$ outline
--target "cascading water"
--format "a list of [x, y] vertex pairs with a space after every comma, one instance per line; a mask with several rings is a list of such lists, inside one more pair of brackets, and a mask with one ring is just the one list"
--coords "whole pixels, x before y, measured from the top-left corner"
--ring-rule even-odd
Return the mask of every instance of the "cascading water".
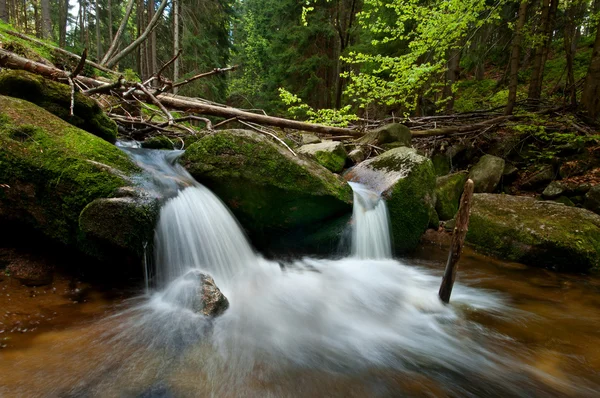
[[380, 196], [363, 185], [355, 182], [349, 182], [354, 192], [352, 255], [360, 259], [387, 259], [392, 258], [391, 239], [390, 235], [389, 220], [386, 203]]
[[[468, 314], [484, 314], [497, 320], [518, 316], [496, 294], [458, 284], [454, 287], [451, 305], [445, 305], [437, 298], [440, 276], [392, 259], [387, 210], [383, 199], [359, 184], [354, 184], [353, 256], [337, 260], [307, 258], [283, 264], [265, 259], [253, 251], [238, 224], [220, 200], [173, 162], [176, 153], [143, 151], [135, 154], [141, 165], [154, 171], [168, 198], [161, 211], [155, 239], [157, 288], [148, 300], [107, 320], [110, 352], [95, 372], [78, 376], [79, 383], [67, 391], [57, 389], [55, 396], [237, 396], [243, 397], [352, 396], [422, 396], [437, 390], [452, 396], [477, 396], [483, 394], [505, 396], [527, 396], [554, 392], [538, 380], [547, 376], [494, 349], [508, 339], [487, 333], [479, 323], [469, 320]], [[214, 320], [190, 311], [189, 303], [198, 292], [193, 279], [185, 276], [192, 269], [210, 273], [229, 300], [230, 308]], [[573, 390], [583, 395], [589, 391], [579, 387]]]

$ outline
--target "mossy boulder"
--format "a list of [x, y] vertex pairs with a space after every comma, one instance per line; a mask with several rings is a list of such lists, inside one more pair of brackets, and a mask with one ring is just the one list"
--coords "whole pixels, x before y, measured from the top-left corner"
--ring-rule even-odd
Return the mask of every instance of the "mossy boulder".
[[391, 124], [385, 125], [377, 129], [368, 132], [356, 142], [362, 145], [375, 145], [380, 146], [384, 144], [397, 143], [397, 145], [411, 147], [412, 134], [407, 126], [397, 123], [393, 123]]
[[417, 154], [416, 150], [405, 147], [401, 147], [386, 152], [374, 158], [365, 161], [352, 169], [346, 176], [348, 180], [362, 183], [379, 193], [386, 199], [391, 221], [395, 249], [399, 252], [407, 252], [416, 248], [422, 235], [430, 223], [435, 224], [436, 215], [434, 208], [435, 188], [436, 182], [432, 163], [428, 158]]
[[154, 136], [156, 137], [151, 137], [145, 140], [141, 144], [141, 148], [154, 149], [162, 149], [173, 150], [174, 148], [173, 142], [165, 136]]
[[351, 212], [352, 190], [346, 182], [320, 165], [308, 159], [297, 157], [265, 136], [247, 130], [226, 130], [205, 137], [190, 146], [182, 157], [181, 162], [196, 179], [211, 189], [225, 202], [248, 232], [255, 244], [264, 247], [283, 233], [299, 227], [306, 226]]
[[445, 153], [439, 153], [439, 152], [432, 155], [431, 158], [435, 172], [436, 176], [444, 176], [448, 174], [451, 170], [451, 160], [449, 156]]
[[346, 161], [347, 155], [346, 151], [342, 143], [329, 140], [325, 140], [319, 143], [315, 143], [304, 145], [298, 148], [297, 152], [306, 155], [315, 160], [320, 164], [333, 172], [338, 173], [342, 171]]
[[117, 127], [114, 121], [107, 117], [96, 101], [78, 92], [75, 92], [74, 115], [70, 117], [71, 91], [68, 85], [55, 82], [25, 71], [13, 70], [5, 70], [0, 72], [0, 95], [4, 95], [23, 99], [38, 105], [67, 122], [91, 133], [109, 142], [115, 143], [117, 134]]
[[458, 211], [460, 199], [464, 189], [464, 185], [467, 179], [467, 174], [464, 172], [460, 172], [436, 178], [436, 204], [435, 209], [440, 219], [444, 221], [452, 219]]
[[504, 159], [491, 155], [483, 155], [479, 161], [471, 170], [468, 177], [474, 181], [474, 191], [478, 193], [489, 193], [494, 192], [498, 185], [503, 174], [505, 163]]
[[[99, 257], [103, 244], [87, 233], [90, 229], [80, 228], [80, 215], [86, 206], [100, 198], [108, 198], [122, 187], [131, 186], [130, 176], [139, 171], [126, 154], [113, 145], [67, 123], [34, 104], [21, 99], [0, 96], [0, 220], [12, 221], [37, 229], [50, 238], [65, 245], [77, 248], [86, 253]], [[151, 238], [152, 228], [146, 230], [146, 224], [138, 222], [138, 213], [127, 218], [122, 211], [120, 218], [105, 214], [98, 214], [97, 224], [101, 223], [100, 218], [105, 219], [113, 217], [112, 223], [104, 225], [106, 232], [103, 237], [115, 241], [120, 236], [125, 224], [127, 230], [138, 228], [137, 234], [147, 234], [145, 241]], [[123, 241], [116, 244], [134, 256], [141, 254], [141, 240], [123, 235]], [[107, 245], [104, 254], [111, 252], [114, 246]]]
[[466, 239], [469, 244], [482, 251], [504, 259], [529, 265], [573, 272], [593, 270], [600, 270], [600, 216], [584, 209], [570, 207], [550, 201], [539, 201], [529, 197], [489, 194], [474, 194], [468, 233]]

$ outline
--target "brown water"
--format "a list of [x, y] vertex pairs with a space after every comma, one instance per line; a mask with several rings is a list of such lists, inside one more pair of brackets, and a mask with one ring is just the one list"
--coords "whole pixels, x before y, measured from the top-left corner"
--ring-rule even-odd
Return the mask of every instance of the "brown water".
[[[181, 351], [151, 343], [130, 331], [135, 329], [129, 321], [136, 318], [138, 310], [122, 311], [136, 304], [81, 284], [74, 289], [86, 290], [85, 296], [74, 294], [72, 282], [58, 277], [52, 286], [44, 288], [24, 288], [10, 278], [0, 278], [0, 370], [0, 397], [240, 397], [298, 397], [495, 396], [600, 396], [600, 279], [594, 276], [566, 275], [491, 259], [466, 250], [461, 259], [458, 280], [461, 284], [501, 293], [512, 310], [509, 316], [503, 317], [472, 309], [465, 309], [466, 319], [477, 326], [471, 331], [482, 345], [499, 356], [508, 356], [521, 365], [499, 383], [495, 374], [479, 375], [432, 368], [403, 371], [380, 368], [327, 371], [299, 366], [279, 369], [268, 361], [257, 360], [249, 367], [236, 366], [243, 358], [221, 356], [209, 344], [189, 344]], [[441, 276], [447, 251], [430, 245], [421, 248], [407, 263], [424, 267]], [[183, 326], [172, 324], [173, 329]]]

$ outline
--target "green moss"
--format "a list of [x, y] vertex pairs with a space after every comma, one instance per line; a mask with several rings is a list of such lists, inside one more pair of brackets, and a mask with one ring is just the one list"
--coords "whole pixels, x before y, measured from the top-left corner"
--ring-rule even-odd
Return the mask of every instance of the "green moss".
[[11, 187], [0, 191], [0, 216], [25, 220], [51, 237], [68, 244], [75, 243], [79, 213], [86, 205], [97, 198], [107, 196], [118, 187], [126, 185], [126, 181], [118, 173], [132, 173], [137, 169], [124, 153], [113, 145], [68, 124], [39, 107], [21, 99], [0, 96], [0, 108], [4, 111], [0, 128], [0, 182]]
[[345, 164], [345, 157], [336, 152], [319, 151], [314, 154], [317, 162], [326, 168], [334, 172], [341, 172]]
[[71, 89], [66, 85], [51, 81], [25, 71], [5, 70], [0, 73], [0, 94], [27, 100], [38, 105], [71, 124], [110, 142], [115, 142], [117, 134], [117, 125], [105, 115], [97, 103], [93, 100], [78, 92], [75, 94], [74, 115], [70, 117]]
[[152, 137], [145, 140], [141, 143], [142, 148], [155, 149], [164, 149], [173, 150], [174, 148], [173, 142], [168, 138], [164, 136], [155, 136], [157, 137]]
[[447, 155], [440, 153], [435, 153], [431, 158], [432, 163], [435, 171], [436, 176], [443, 176], [448, 174], [451, 170], [451, 159]]
[[205, 137], [190, 146], [181, 160], [184, 165], [196, 179], [210, 187], [215, 193], [225, 201], [240, 221], [251, 233], [253, 239], [258, 240], [264, 239], [275, 230], [286, 230], [318, 221], [349, 211], [352, 195], [350, 187], [343, 181], [320, 166], [310, 161], [294, 156], [285, 149], [278, 146], [262, 135], [242, 130], [230, 130], [219, 132]]
[[582, 209], [558, 205], [551, 202], [537, 201], [531, 198], [506, 195], [475, 194], [466, 241], [484, 252], [509, 260], [531, 265], [566, 271], [600, 270], [600, 217]]
[[458, 210], [460, 200], [467, 177], [467, 173], [461, 172], [442, 177], [437, 178], [436, 183], [436, 204], [435, 208], [441, 220], [449, 220], [453, 218]]

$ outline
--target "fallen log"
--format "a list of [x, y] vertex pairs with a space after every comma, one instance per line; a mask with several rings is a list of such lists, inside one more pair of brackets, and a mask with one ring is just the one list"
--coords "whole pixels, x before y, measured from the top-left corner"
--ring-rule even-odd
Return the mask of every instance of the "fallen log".
[[[191, 113], [215, 116], [226, 118], [235, 118], [239, 120], [272, 126], [331, 135], [350, 135], [356, 137], [362, 136], [363, 132], [347, 128], [335, 127], [292, 120], [242, 111], [235, 108], [218, 106], [204, 103], [196, 99], [172, 94], [160, 94], [157, 98], [164, 107]], [[11, 52], [0, 49], [0, 67], [24, 70], [67, 84], [69, 73], [54, 67], [45, 65], [19, 56]], [[99, 87], [106, 87], [108, 83], [84, 76], [79, 76], [74, 79], [82, 83], [91, 89]], [[132, 92], [136, 97], [149, 103], [153, 103], [152, 99], [141, 90], [136, 89]], [[128, 90], [135, 87], [136, 83], [122, 81], [122, 88]]]

